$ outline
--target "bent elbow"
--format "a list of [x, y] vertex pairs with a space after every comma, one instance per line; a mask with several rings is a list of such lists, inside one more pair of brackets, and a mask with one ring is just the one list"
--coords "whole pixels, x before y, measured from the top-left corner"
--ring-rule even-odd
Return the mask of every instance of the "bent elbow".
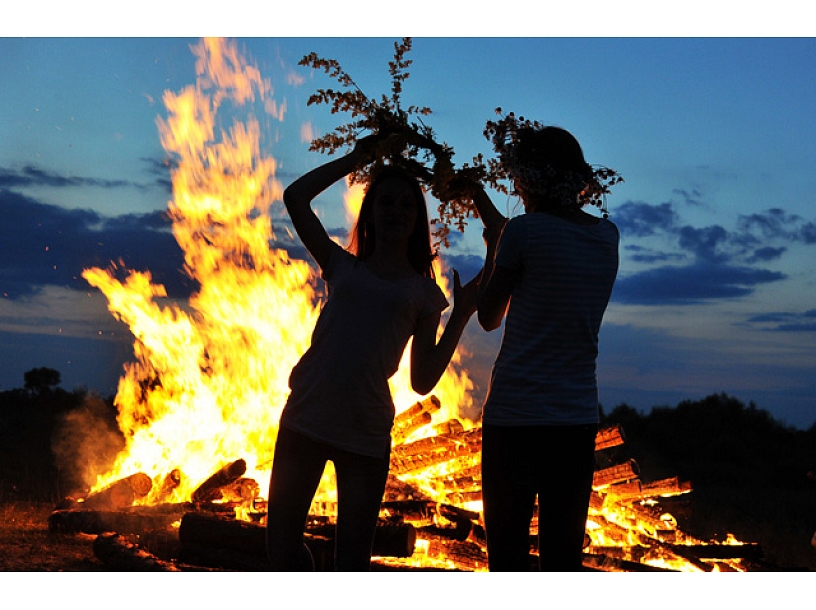
[[496, 320], [495, 316], [490, 316], [480, 311], [477, 313], [477, 317], [479, 324], [484, 331], [490, 332], [494, 330], [499, 327], [501, 320]]
[[417, 372], [412, 372], [411, 377], [411, 386], [414, 392], [422, 396], [424, 396], [430, 393], [436, 385], [441, 375], [434, 377], [429, 373]]
[[424, 396], [431, 393], [436, 384], [437, 383], [420, 382], [412, 380], [412, 387], [413, 391], [421, 396]]
[[283, 195], [283, 201], [285, 206], [287, 210], [291, 210], [293, 206], [295, 206], [298, 198], [290, 186], [285, 189]]

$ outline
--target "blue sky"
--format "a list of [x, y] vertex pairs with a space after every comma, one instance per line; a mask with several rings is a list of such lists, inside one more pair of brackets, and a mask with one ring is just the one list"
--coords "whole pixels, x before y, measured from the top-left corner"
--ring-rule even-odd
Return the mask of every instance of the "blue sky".
[[[581, 142], [589, 162], [613, 167], [626, 178], [609, 197], [610, 218], [621, 228], [621, 269], [602, 332], [598, 374], [602, 404], [609, 410], [623, 401], [642, 410], [723, 391], [767, 410], [784, 423], [806, 428], [816, 422], [816, 274], [812, 262], [816, 246], [816, 124], [812, 110], [816, 93], [816, 40], [808, 38], [646, 38], [492, 38], [415, 36], [403, 101], [432, 108], [425, 121], [455, 150], [459, 164], [491, 149], [481, 132], [496, 107], [571, 130]], [[122, 258], [130, 268], [148, 269], [178, 297], [193, 289], [179, 272], [183, 258], [161, 214], [172, 194], [155, 118], [165, 115], [162, 92], [179, 90], [195, 80], [192, 38], [14, 38], [0, 39], [0, 240], [0, 391], [21, 386], [24, 372], [39, 365], [57, 368], [67, 389], [80, 385], [112, 393], [131, 344], [128, 332], [107, 313], [105, 298], [80, 278], [82, 268]], [[390, 92], [387, 66], [397, 37], [287, 38], [237, 38], [238, 46], [272, 83], [276, 102], [285, 105], [285, 119], [263, 125], [283, 184], [326, 159], [300, 140], [300, 126], [308, 121], [319, 135], [346, 121], [306, 102], [315, 88], [337, 86], [327, 77], [296, 64], [308, 52], [336, 59], [370, 97]], [[443, 255], [468, 278], [477, 270], [483, 251], [479, 225], [471, 226]], [[473, 355], [472, 369], [483, 392], [500, 333], [484, 334], [472, 323], [463, 340]], [[331, 224], [340, 194], [330, 190], [319, 202]], [[514, 201], [492, 192], [495, 204], [506, 213], [520, 213]]]

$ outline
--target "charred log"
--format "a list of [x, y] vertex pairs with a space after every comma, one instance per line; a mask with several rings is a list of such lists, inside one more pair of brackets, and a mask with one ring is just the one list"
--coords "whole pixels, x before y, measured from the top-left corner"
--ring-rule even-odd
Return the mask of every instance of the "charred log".
[[633, 561], [625, 560], [604, 555], [600, 555], [585, 553], [583, 557], [583, 564], [584, 568], [608, 572], [673, 572], [674, 570], [667, 569]]
[[673, 496], [683, 494], [692, 491], [692, 486], [690, 482], [683, 482], [679, 481], [678, 477], [674, 477], [642, 484], [642, 497]]
[[167, 529], [173, 523], [179, 520], [189, 508], [178, 504], [166, 504], [153, 507], [132, 507], [126, 510], [116, 511], [109, 511], [78, 509], [60, 509], [52, 511], [48, 519], [48, 530], [55, 533], [75, 533], [98, 534], [106, 532], [116, 532], [122, 534], [139, 534], [147, 531]]
[[635, 460], [630, 459], [626, 462], [618, 465], [595, 471], [593, 479], [593, 487], [597, 488], [632, 480], [637, 479], [640, 473], [639, 468]]
[[133, 571], [142, 572], [165, 571], [181, 571], [174, 563], [159, 559], [153, 555], [127, 540], [124, 536], [114, 533], [105, 533], [100, 535], [94, 540], [93, 547], [94, 555], [107, 566], [116, 571]]
[[430, 396], [395, 416], [392, 432], [393, 437], [396, 443], [400, 443], [414, 431], [432, 422], [432, 414], [441, 409], [441, 404], [439, 400], [436, 396]]
[[238, 551], [257, 557], [265, 557], [267, 553], [266, 542], [266, 527], [256, 523], [211, 515], [189, 512], [182, 517], [179, 532], [179, 538], [183, 546], [193, 545], [208, 548]]
[[246, 471], [246, 462], [242, 458], [225, 465], [212, 475], [193, 492], [192, 497], [192, 501], [197, 503], [210, 501], [220, 499], [221, 495], [221, 488], [231, 484], [244, 475]]
[[116, 510], [131, 506], [137, 498], [145, 497], [150, 491], [152, 487], [152, 480], [146, 473], [136, 473], [127, 477], [120, 479], [103, 489], [88, 496], [83, 502], [85, 509]]
[[625, 440], [623, 429], [620, 425], [615, 425], [610, 427], [604, 428], [598, 431], [595, 442], [595, 450], [599, 451], [624, 444]]
[[671, 544], [664, 545], [677, 555], [686, 559], [711, 560], [742, 559], [756, 561], [764, 558], [763, 552], [760, 545], [751, 543], [737, 545], [731, 544], [703, 544], [693, 545]]
[[173, 491], [180, 486], [182, 478], [182, 472], [178, 469], [173, 469], [164, 477], [161, 480], [157, 494], [157, 501], [164, 501], [172, 495]]
[[[182, 519], [179, 534], [182, 545], [242, 552], [257, 557], [267, 557], [266, 534], [266, 527], [260, 524], [195, 513], [186, 513]], [[376, 529], [373, 554], [380, 556], [399, 557], [408, 557], [413, 554], [416, 537], [415, 527], [404, 524], [397, 525], [381, 524]], [[311, 537], [321, 537], [333, 540], [335, 526], [330, 524], [309, 526], [306, 533]]]
[[260, 486], [255, 480], [250, 478], [241, 477], [229, 485], [220, 488], [222, 500], [231, 501], [246, 506], [251, 506], [260, 494]]

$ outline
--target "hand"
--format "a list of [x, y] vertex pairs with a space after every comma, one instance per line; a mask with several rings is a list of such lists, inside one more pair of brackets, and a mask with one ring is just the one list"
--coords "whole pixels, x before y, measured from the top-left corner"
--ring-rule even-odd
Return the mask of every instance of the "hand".
[[503, 219], [496, 223], [485, 227], [482, 232], [482, 236], [486, 246], [487, 246], [488, 250], [492, 250], [496, 247], [507, 220], [503, 218]]
[[481, 272], [466, 284], [462, 285], [458, 271], [453, 269], [453, 288], [454, 306], [455, 310], [469, 317], [476, 311], [478, 302], [478, 291]]
[[361, 164], [366, 165], [372, 162], [380, 156], [397, 147], [398, 145], [404, 147], [404, 139], [402, 135], [389, 130], [390, 131], [379, 131], [358, 139], [353, 152], [361, 159]]
[[375, 157], [375, 153], [379, 138], [377, 134], [372, 134], [358, 139], [357, 138], [353, 152], [363, 161], [363, 164], [367, 164]]

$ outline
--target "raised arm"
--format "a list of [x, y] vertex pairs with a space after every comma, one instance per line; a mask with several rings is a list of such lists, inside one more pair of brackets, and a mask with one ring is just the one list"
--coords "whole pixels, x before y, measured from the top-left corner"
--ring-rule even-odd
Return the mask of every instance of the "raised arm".
[[508, 269], [495, 265], [495, 255], [499, 240], [504, 227], [504, 222], [485, 228], [483, 234], [486, 245], [485, 261], [478, 290], [478, 318], [480, 326], [487, 331], [492, 331], [500, 326], [508, 307], [516, 275]]
[[354, 149], [346, 155], [319, 166], [300, 177], [285, 189], [283, 199], [295, 229], [302, 242], [322, 269], [325, 265], [334, 243], [328, 235], [324, 227], [312, 208], [311, 203], [315, 197], [336, 182], [353, 171], [365, 156], [368, 142], [365, 138], [358, 142]]
[[438, 343], [436, 337], [441, 314], [426, 316], [420, 320], [413, 338], [411, 353], [411, 381], [414, 391], [422, 395], [428, 394], [437, 383], [447, 368], [464, 330], [470, 318], [476, 310], [479, 275], [462, 287], [458, 273], [454, 269], [454, 307]]
[[475, 185], [471, 196], [475, 207], [478, 212], [484, 226], [487, 230], [499, 229], [503, 226], [507, 219], [497, 209], [485, 191], [482, 184]]

